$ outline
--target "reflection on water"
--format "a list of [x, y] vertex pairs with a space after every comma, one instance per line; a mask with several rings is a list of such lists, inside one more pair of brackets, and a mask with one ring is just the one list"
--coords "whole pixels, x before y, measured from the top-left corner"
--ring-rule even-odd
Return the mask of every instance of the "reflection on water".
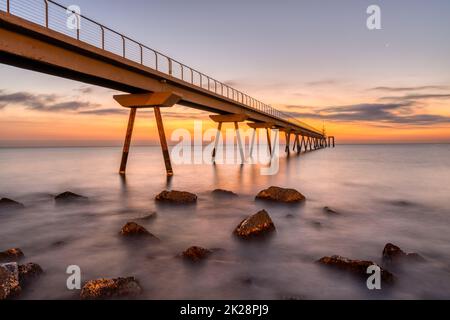
[[[406, 145], [402, 146], [344, 146], [281, 159], [279, 175], [261, 177], [258, 165], [177, 165], [172, 180], [166, 180], [163, 161], [158, 148], [134, 148], [131, 154], [126, 178], [117, 174], [121, 148], [80, 148], [0, 149], [0, 197], [9, 197], [24, 203], [27, 209], [0, 213], [0, 251], [14, 246], [22, 248], [29, 261], [38, 262], [47, 272], [22, 298], [77, 298], [77, 293], [66, 290], [67, 265], [80, 265], [84, 281], [99, 277], [136, 276], [145, 289], [144, 299], [193, 299], [240, 298], [269, 299], [300, 298], [306, 299], [327, 298], [450, 298], [450, 231], [448, 197], [450, 193], [450, 147], [443, 145]], [[381, 263], [381, 252], [387, 242], [395, 243], [406, 251], [418, 252], [428, 260], [425, 264], [411, 265], [395, 271], [400, 281], [392, 288], [380, 291], [369, 291], [361, 279], [349, 278], [338, 272], [319, 267], [314, 261], [325, 255], [338, 254], [352, 258], [372, 260]], [[236, 240], [232, 235], [233, 228], [245, 217], [264, 208], [270, 213], [278, 232], [269, 241], [248, 243]], [[307, 203], [298, 207], [273, 205], [253, 201], [257, 192], [271, 185], [295, 188], [307, 196]], [[138, 220], [146, 228], [161, 239], [160, 243], [131, 242], [121, 239], [118, 232], [125, 223], [145, 216], [157, 211], [156, 218]], [[196, 206], [156, 206], [153, 197], [167, 187], [196, 193], [200, 197]], [[191, 245], [224, 249], [203, 264], [189, 265], [175, 256]], [[89, 203], [55, 207], [53, 195], [67, 190], [88, 196]], [[209, 193], [216, 188], [229, 189], [239, 194], [238, 198], [215, 198]], [[325, 205], [341, 213], [331, 216], [323, 211]]]

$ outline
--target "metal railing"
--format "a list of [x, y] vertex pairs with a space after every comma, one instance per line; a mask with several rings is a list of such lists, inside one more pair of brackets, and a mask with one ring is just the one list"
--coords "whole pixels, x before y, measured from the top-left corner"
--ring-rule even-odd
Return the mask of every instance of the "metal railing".
[[[321, 133], [307, 124], [297, 120], [286, 112], [282, 112], [230, 86], [207, 75], [172, 58], [108, 27], [82, 15], [52, 0], [0, 0], [0, 10], [38, 24], [47, 28], [64, 34], [81, 41], [163, 73], [167, 75], [203, 89], [243, 105], [248, 108], [281, 120], [286, 121], [316, 133]], [[75, 26], [68, 27], [68, 18], [75, 19]]]

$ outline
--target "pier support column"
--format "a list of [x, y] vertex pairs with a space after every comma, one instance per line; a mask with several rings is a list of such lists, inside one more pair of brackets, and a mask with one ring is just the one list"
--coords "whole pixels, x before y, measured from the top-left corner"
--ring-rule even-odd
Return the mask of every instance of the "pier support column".
[[249, 117], [245, 114], [229, 114], [225, 115], [210, 115], [210, 119], [218, 123], [218, 130], [216, 135], [216, 139], [214, 144], [214, 148], [212, 152], [212, 159], [214, 163], [216, 155], [219, 140], [223, 123], [234, 123], [234, 127], [236, 132], [236, 137], [239, 150], [241, 159], [241, 163], [245, 163], [245, 157], [241, 138], [239, 128], [239, 122], [245, 122]]
[[291, 131], [292, 130], [288, 129], [283, 130], [285, 131], [285, 135], [286, 143], [285, 152], [288, 153], [290, 152], [290, 143]]
[[299, 135], [297, 134], [295, 134], [295, 137], [293, 145], [292, 151], [295, 151], [297, 149], [298, 151], [299, 139]]
[[130, 112], [129, 117], [127, 129], [124, 143], [122, 156], [119, 173], [121, 174], [125, 174], [128, 157], [131, 141], [135, 118], [137, 109], [135, 108], [130, 108]]
[[247, 123], [247, 124], [250, 128], [254, 129], [254, 133], [252, 139], [252, 143], [250, 151], [250, 157], [252, 154], [253, 148], [256, 131], [258, 129], [266, 129], [266, 134], [269, 152], [270, 156], [272, 156], [272, 151], [270, 134], [270, 130], [274, 125], [273, 123], [269, 122], [256, 122], [254, 123]]
[[299, 153], [301, 153], [303, 147], [305, 143], [304, 144], [305, 139], [304, 141], [304, 136], [303, 134], [299, 145], [297, 151]]
[[182, 98], [181, 95], [171, 92], [159, 92], [155, 93], [135, 94], [116, 95], [114, 98], [122, 107], [130, 108], [130, 113], [123, 151], [121, 164], [119, 170], [121, 174], [125, 174], [127, 161], [130, 147], [132, 134], [136, 113], [138, 108], [153, 108], [157, 125], [167, 176], [172, 176], [173, 174], [167, 142], [164, 130], [163, 122], [160, 110], [161, 107], [171, 107], [177, 103]]
[[166, 139], [161, 113], [159, 107], [154, 107], [154, 112], [157, 124], [160, 141], [161, 146], [165, 165], [166, 169], [166, 173], [168, 177], [173, 175], [173, 171], [172, 167], [169, 153], [168, 149], [168, 145]]

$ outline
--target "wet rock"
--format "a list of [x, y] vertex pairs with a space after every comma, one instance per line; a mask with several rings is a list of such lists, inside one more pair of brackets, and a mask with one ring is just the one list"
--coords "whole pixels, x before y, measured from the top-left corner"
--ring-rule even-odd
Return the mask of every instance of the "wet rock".
[[17, 295], [21, 292], [21, 289], [19, 281], [19, 276], [18, 265], [14, 262], [15, 263], [0, 264], [0, 300], [4, 300], [13, 297]]
[[0, 253], [0, 262], [16, 262], [22, 258], [24, 257], [24, 255], [21, 249], [17, 248], [12, 248]]
[[182, 258], [195, 262], [197, 262], [205, 259], [212, 254], [211, 250], [196, 246], [192, 246], [184, 251], [182, 254]]
[[340, 214], [338, 212], [334, 210], [327, 206], [323, 208], [323, 211], [328, 214], [333, 215], [335, 215]]
[[298, 203], [304, 201], [306, 198], [301, 193], [294, 189], [289, 189], [272, 186], [269, 188], [261, 191], [257, 194], [256, 199], [273, 201], [277, 202], [288, 203]]
[[35, 263], [26, 263], [28, 264], [20, 265], [18, 267], [19, 277], [19, 281], [22, 288], [30, 284], [31, 281], [37, 278], [41, 275], [43, 274], [43, 270], [40, 265], [39, 265]]
[[142, 293], [142, 289], [138, 281], [133, 277], [126, 277], [128, 278], [104, 279], [100, 279], [88, 281], [83, 287], [80, 294], [81, 299], [86, 300], [100, 300], [104, 299], [125, 298], [129, 298], [136, 297]]
[[234, 231], [234, 234], [241, 238], [247, 238], [264, 235], [275, 231], [275, 227], [269, 215], [266, 210], [261, 210], [255, 214], [245, 219], [238, 225]]
[[170, 191], [164, 190], [166, 191], [163, 191], [155, 197], [155, 200], [160, 202], [173, 203], [182, 204], [195, 203], [197, 200], [197, 196], [194, 194], [188, 192], [182, 191]]
[[239, 196], [235, 193], [234, 192], [222, 189], [216, 189], [212, 191], [213, 196], [220, 197], [236, 197]]
[[149, 238], [158, 239], [157, 237], [152, 234], [146, 229], [140, 225], [134, 222], [127, 222], [122, 228], [120, 232], [121, 235], [128, 237], [144, 237]]
[[82, 201], [86, 201], [88, 198], [84, 196], [73, 193], [69, 191], [66, 191], [54, 197], [55, 201], [60, 204], [65, 203], [70, 203]]
[[386, 244], [383, 250], [382, 256], [383, 258], [383, 262], [389, 264], [389, 263], [406, 262], [422, 262], [426, 260], [423, 257], [416, 253], [405, 253], [402, 249], [395, 245], [391, 243], [387, 243], [389, 244]]
[[[368, 277], [367, 268], [372, 265], [378, 265], [371, 261], [358, 260], [354, 260], [350, 259], [340, 256], [335, 255], [330, 257], [323, 257], [316, 262], [328, 266], [334, 267], [338, 269], [350, 272], [354, 274], [359, 275], [363, 277]], [[394, 275], [388, 271], [380, 267], [381, 269], [381, 279], [384, 283], [389, 284], [394, 282]]]
[[0, 201], [0, 210], [5, 209], [17, 209], [24, 208], [24, 205], [18, 202], [8, 198], [1, 198]]

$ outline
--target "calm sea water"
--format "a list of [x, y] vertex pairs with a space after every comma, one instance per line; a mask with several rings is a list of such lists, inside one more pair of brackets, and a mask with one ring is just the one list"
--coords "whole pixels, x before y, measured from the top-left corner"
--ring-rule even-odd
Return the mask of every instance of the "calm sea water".
[[[31, 286], [21, 298], [26, 299], [76, 299], [79, 292], [66, 290], [67, 265], [80, 265], [83, 281], [100, 277], [135, 276], [144, 287], [144, 299], [316, 299], [323, 298], [378, 299], [382, 298], [409, 299], [450, 298], [450, 147], [446, 145], [395, 145], [341, 146], [280, 159], [280, 173], [273, 176], [261, 176], [258, 166], [244, 165], [175, 165], [175, 177], [166, 181], [160, 149], [155, 147], [137, 147], [132, 149], [125, 181], [117, 173], [121, 148], [68, 148], [0, 149], [0, 197], [9, 197], [24, 203], [27, 209], [0, 213], [0, 251], [14, 246], [22, 248], [28, 261], [39, 263], [45, 270], [45, 275]], [[323, 256], [337, 254], [357, 259], [366, 259], [381, 263], [382, 249], [388, 241], [409, 252], [417, 252], [426, 258], [427, 263], [408, 265], [394, 271], [399, 280], [394, 287], [371, 292], [366, 288], [365, 281], [317, 265], [313, 262]], [[232, 234], [234, 227], [245, 217], [264, 208], [270, 213], [278, 232], [268, 241], [248, 243], [236, 240]], [[264, 204], [253, 200], [258, 191], [272, 185], [295, 188], [307, 196], [306, 204], [296, 207]], [[187, 207], [157, 206], [153, 200], [155, 195], [166, 188], [195, 192], [199, 197], [197, 205]], [[137, 221], [161, 239], [161, 243], [126, 242], [117, 234], [127, 221]], [[225, 249], [203, 263], [196, 265], [187, 264], [175, 256], [191, 245]], [[90, 197], [90, 203], [82, 205], [55, 206], [52, 196], [68, 190]], [[240, 194], [238, 199], [214, 199], [209, 192], [216, 188], [228, 189]], [[329, 216], [321, 210], [326, 205], [341, 213], [337, 216]], [[156, 219], [135, 220], [156, 211]]]

